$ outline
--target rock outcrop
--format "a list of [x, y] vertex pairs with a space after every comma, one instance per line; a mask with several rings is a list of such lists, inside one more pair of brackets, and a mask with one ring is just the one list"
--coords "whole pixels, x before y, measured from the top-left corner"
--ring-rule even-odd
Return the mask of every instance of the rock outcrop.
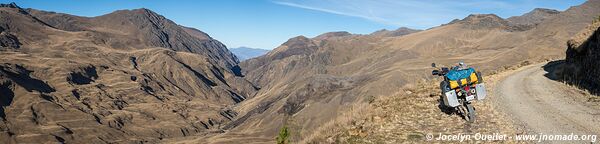
[[16, 36], [13, 35], [7, 32], [5, 32], [4, 33], [3, 28], [0, 27], [0, 48], [19, 48], [21, 44]]
[[590, 25], [567, 43], [568, 48], [566, 52], [566, 62], [562, 70], [563, 78], [568, 82], [573, 84], [578, 85], [589, 90], [594, 93], [600, 93], [600, 78], [597, 76], [600, 75], [600, 63], [598, 62], [600, 59], [600, 17]]

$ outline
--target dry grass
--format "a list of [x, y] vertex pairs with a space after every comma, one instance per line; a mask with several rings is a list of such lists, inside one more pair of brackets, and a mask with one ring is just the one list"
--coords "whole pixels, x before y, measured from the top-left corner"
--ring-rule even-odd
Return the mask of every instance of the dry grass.
[[576, 35], [571, 39], [567, 41], [567, 45], [570, 47], [575, 49], [579, 51], [581, 49], [580, 46], [582, 44], [591, 36], [595, 33], [595, 32], [600, 26], [600, 16], [598, 16], [598, 18], [592, 21], [592, 23], [582, 30]]
[[[501, 68], [489, 75], [484, 77], [487, 85], [489, 98], [483, 101], [474, 102], [477, 113], [477, 122], [473, 123], [468, 123], [458, 115], [453, 113], [449, 114], [438, 108], [440, 93], [438, 86], [439, 81], [423, 81], [398, 92], [392, 96], [382, 97], [377, 97], [369, 103], [359, 103], [354, 105], [342, 116], [336, 118], [318, 129], [312, 134], [299, 141], [299, 143], [413, 143], [423, 143], [428, 142], [425, 138], [426, 134], [459, 134], [457, 133], [470, 134], [478, 133], [487, 134], [498, 133], [510, 135], [518, 134], [525, 132], [515, 126], [514, 122], [503, 113], [496, 109], [492, 104], [494, 95], [491, 92], [496, 84], [494, 82], [508, 75], [522, 67], [536, 63], [546, 61], [550, 61], [550, 59], [545, 59], [541, 60], [529, 60], [523, 61], [517, 65], [507, 66]], [[514, 143], [514, 141], [490, 141], [496, 143]]]
[[[437, 87], [436, 82], [430, 82], [428, 83], [420, 83], [416, 87], [398, 93], [389, 97], [382, 97], [367, 106], [363, 104], [356, 106], [345, 115], [333, 121], [329, 122], [327, 126], [323, 127], [300, 143], [319, 143], [323, 142], [332, 143], [416, 143], [427, 142], [425, 138], [426, 134], [432, 134], [436, 135], [440, 133], [445, 134], [471, 134], [480, 133], [485, 134], [500, 133], [509, 135], [518, 134], [511, 121], [507, 121], [504, 115], [498, 112], [491, 106], [489, 101], [476, 102], [475, 104], [478, 114], [477, 122], [473, 123], [468, 123], [458, 115], [454, 114], [448, 114], [438, 108], [440, 92]], [[491, 141], [494, 142], [504, 142], [502, 141]]]
[[[598, 96], [598, 94], [594, 92], [594, 88], [589, 86], [581, 79], [579, 79], [573, 76], [574, 75], [572, 71], [568, 71], [573, 69], [573, 65], [569, 65], [564, 63], [555, 67], [551, 73], [550, 74], [559, 79], [557, 80], [559, 81], [573, 90], [577, 90], [577, 92], [582, 94], [585, 97], [582, 97], [588, 105], [589, 106], [600, 108], [600, 96]], [[583, 78], [586, 79], [590, 79], [588, 78]]]
[[[300, 143], [314, 143], [321, 142], [336, 143], [341, 142], [335, 138], [337, 137], [346, 134], [341, 132], [345, 131], [349, 131], [348, 126], [354, 125], [359, 121], [355, 121], [367, 117], [372, 117], [374, 110], [373, 106], [367, 103], [358, 103], [353, 105], [352, 105], [350, 109], [342, 115], [333, 120], [326, 123], [321, 127], [319, 127], [316, 131], [299, 142]], [[361, 135], [364, 135], [365, 131], [354, 131], [350, 133]], [[350, 129], [356, 129], [355, 127]]]

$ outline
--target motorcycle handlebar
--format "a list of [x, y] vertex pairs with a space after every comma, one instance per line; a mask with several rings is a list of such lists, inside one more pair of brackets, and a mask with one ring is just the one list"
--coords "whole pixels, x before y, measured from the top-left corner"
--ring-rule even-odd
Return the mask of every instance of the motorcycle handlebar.
[[441, 76], [445, 75], [449, 70], [448, 68], [444, 67], [443, 67], [439, 70], [437, 69], [432, 71], [432, 75], [436, 75]]
[[432, 75], [439, 75], [439, 70], [433, 70], [432, 73]]

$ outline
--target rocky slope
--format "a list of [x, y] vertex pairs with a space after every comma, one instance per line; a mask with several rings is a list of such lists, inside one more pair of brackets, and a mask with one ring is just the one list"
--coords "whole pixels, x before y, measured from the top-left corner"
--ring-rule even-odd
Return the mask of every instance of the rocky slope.
[[444, 65], [450, 65], [459, 61], [464, 61], [486, 74], [531, 61], [560, 58], [564, 56], [562, 44], [582, 29], [595, 17], [600, 14], [600, 1], [593, 0], [546, 18], [531, 28], [518, 30], [510, 21], [491, 14], [475, 14], [442, 26], [397, 37], [385, 37], [370, 35], [355, 35], [338, 32], [326, 34], [313, 38], [300, 36], [290, 39], [279, 47], [260, 57], [246, 61], [240, 64], [245, 71], [246, 77], [261, 88], [253, 99], [242, 102], [236, 109], [241, 116], [228, 126], [229, 130], [227, 134], [208, 137], [209, 139], [224, 142], [239, 140], [242, 133], [247, 139], [260, 140], [272, 140], [281, 126], [291, 127], [291, 131], [297, 135], [297, 140], [305, 138], [325, 123], [339, 116], [352, 105], [368, 101], [377, 97], [393, 95], [403, 88], [413, 87], [416, 82], [431, 79], [429, 66], [432, 61]]
[[94, 37], [95, 42], [104, 46], [117, 49], [137, 49], [147, 47], [161, 47], [171, 49], [176, 51], [189, 52], [202, 55], [214, 60], [224, 67], [230, 68], [236, 65], [238, 61], [236, 57], [230, 52], [226, 48], [223, 44], [199, 30], [178, 25], [162, 16], [147, 9], [124, 10], [120, 10], [109, 14], [91, 18], [75, 16], [66, 14], [28, 9], [26, 11], [36, 18], [57, 29], [74, 32], [91, 31], [95, 33], [89, 37]]
[[567, 42], [568, 48], [566, 52], [566, 59], [562, 71], [562, 75], [564, 79], [568, 82], [573, 84], [578, 85], [589, 90], [594, 93], [600, 92], [600, 80], [597, 76], [600, 72], [600, 66], [598, 63], [599, 58], [598, 51], [600, 51], [600, 18], [599, 16], [597, 20], [596, 20], [584, 30], [582, 31], [572, 39]]
[[556, 10], [550, 9], [540, 8], [536, 8], [532, 11], [527, 13], [520, 16], [516, 16], [510, 17], [506, 19], [511, 25], [519, 27], [524, 30], [533, 28], [538, 24], [540, 23], [546, 19], [559, 14], [561, 12]]
[[80, 143], [125, 143], [156, 142], [161, 139], [221, 132], [220, 126], [230, 122], [238, 114], [231, 108], [236, 104], [252, 97], [257, 90], [255, 86], [240, 76], [237, 58], [227, 50], [225, 46], [199, 30], [183, 27], [147, 9], [123, 10], [96, 17], [82, 17], [30, 9], [23, 9], [14, 4], [2, 4], [0, 10], [0, 143], [28, 143], [51, 142]]
[[469, 29], [506, 29], [506, 30], [510, 29], [509, 25], [507, 21], [494, 14], [472, 14], [461, 20], [451, 22], [450, 24], [459, 24], [463, 27]]

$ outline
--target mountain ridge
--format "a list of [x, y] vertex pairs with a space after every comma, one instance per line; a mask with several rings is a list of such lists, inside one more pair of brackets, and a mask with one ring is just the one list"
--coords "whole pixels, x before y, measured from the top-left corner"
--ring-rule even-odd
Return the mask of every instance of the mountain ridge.
[[371, 33], [370, 35], [377, 35], [387, 37], [392, 37], [401, 36], [417, 32], [421, 31], [422, 30], [408, 28], [406, 27], [401, 27], [399, 28], [391, 31], [386, 29], [379, 30]]
[[121, 11], [93, 18], [82, 17], [30, 9], [25, 10], [14, 4], [10, 4], [5, 7], [0, 7], [0, 18], [7, 21], [0, 21], [0, 103], [0, 143], [32, 143], [45, 142], [68, 143], [155, 143], [162, 139], [221, 132], [221, 126], [232, 121], [238, 115], [231, 107], [253, 97], [258, 88], [238, 74], [237, 58], [220, 43], [201, 31], [190, 29], [186, 32], [181, 26], [147, 9]]
[[[28, 9], [30, 13], [44, 21], [46, 21], [55, 28], [68, 31], [94, 31], [100, 34], [94, 35], [97, 39], [108, 46], [115, 48], [130, 49], [124, 45], [138, 47], [162, 47], [172, 49], [176, 51], [182, 51], [200, 54], [219, 60], [218, 62], [223, 66], [232, 68], [239, 62], [235, 56], [227, 50], [225, 45], [207, 35], [203, 32], [179, 25], [148, 9], [142, 8], [141, 9], [125, 10], [120, 10], [107, 14], [94, 17], [83, 17], [66, 14]], [[112, 35], [120, 40], [104, 39], [103, 33], [110, 35], [113, 33], [125, 33], [125, 36], [119, 35]], [[163, 31], [160, 29], [167, 29], [170, 31]], [[202, 51], [211, 51], [209, 54]]]

